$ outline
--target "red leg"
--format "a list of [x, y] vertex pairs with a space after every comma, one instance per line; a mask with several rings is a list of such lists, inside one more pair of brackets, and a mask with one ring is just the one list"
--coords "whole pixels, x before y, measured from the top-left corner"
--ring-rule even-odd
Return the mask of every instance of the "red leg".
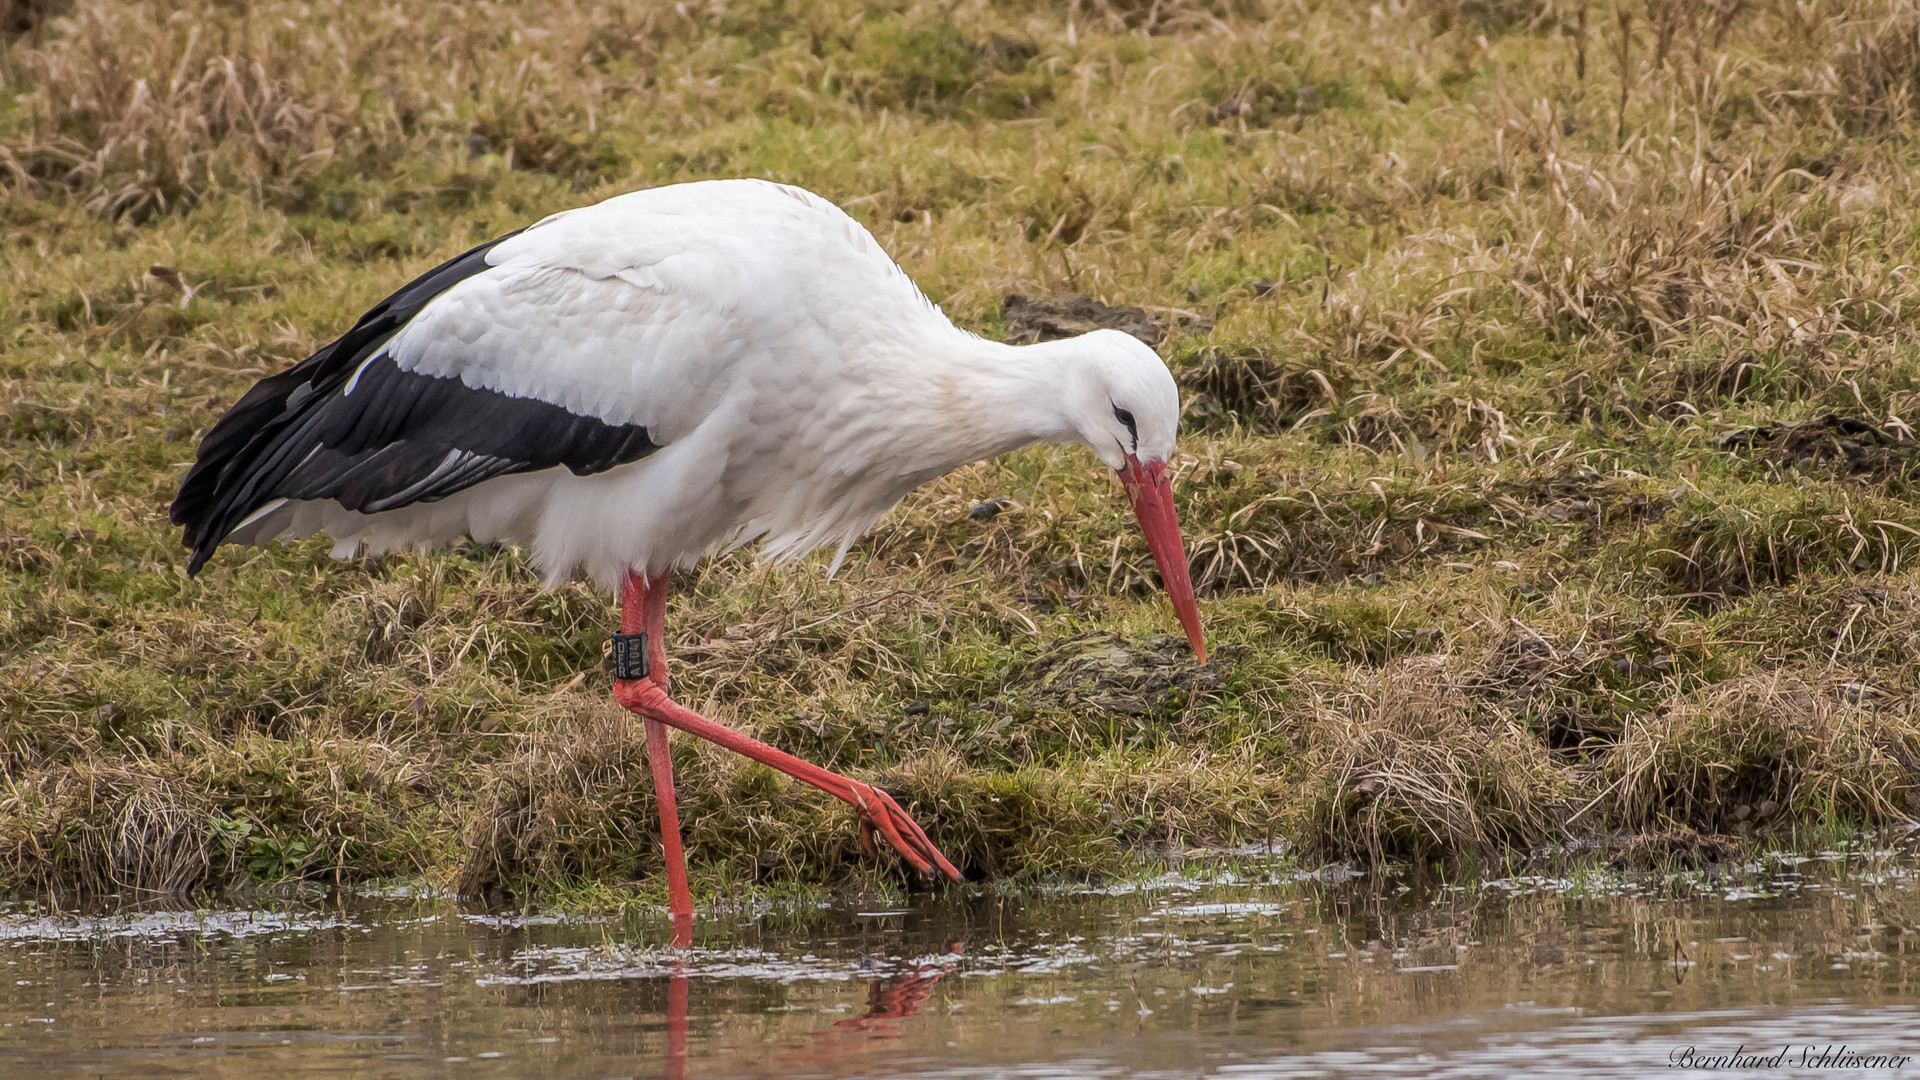
[[[643, 719], [658, 805], [675, 945], [683, 948], [691, 944], [692, 905], [678, 819], [668, 728], [654, 719]], [[638, 573], [630, 573], [626, 579], [621, 612], [621, 633], [638, 633], [663, 624], [667, 592], [665, 575], [652, 583]], [[664, 692], [667, 682], [664, 646], [658, 631], [649, 636], [649, 678]]]
[[647, 679], [616, 680], [616, 700], [648, 721], [683, 730], [776, 769], [852, 805], [861, 816], [863, 840], [871, 849], [871, 833], [878, 830], [916, 870], [930, 874], [935, 867], [957, 882], [961, 875], [939, 852], [921, 828], [884, 792], [810, 763], [712, 721], [671, 701], [666, 689], [664, 640], [665, 576], [650, 581], [630, 571], [626, 584], [625, 609], [645, 608], [651, 673]]

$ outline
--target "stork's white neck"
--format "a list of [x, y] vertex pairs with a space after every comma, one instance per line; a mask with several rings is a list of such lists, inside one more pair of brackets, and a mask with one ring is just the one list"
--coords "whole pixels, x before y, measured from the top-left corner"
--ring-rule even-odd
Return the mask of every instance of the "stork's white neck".
[[919, 385], [899, 397], [914, 421], [910, 426], [927, 455], [913, 454], [916, 473], [933, 476], [1040, 441], [1073, 441], [1078, 437], [1067, 404], [1074, 396], [1079, 369], [1075, 344], [1072, 340], [1013, 346], [958, 333], [923, 355], [922, 362], [904, 368]]

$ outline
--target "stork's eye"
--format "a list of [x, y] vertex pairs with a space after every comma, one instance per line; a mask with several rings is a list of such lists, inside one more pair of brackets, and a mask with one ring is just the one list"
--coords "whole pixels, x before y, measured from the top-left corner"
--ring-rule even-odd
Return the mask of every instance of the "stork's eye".
[[1128, 410], [1115, 405], [1113, 409], [1114, 416], [1126, 427], [1132, 439], [1134, 451], [1138, 451], [1138, 436], [1136, 423], [1133, 414]]

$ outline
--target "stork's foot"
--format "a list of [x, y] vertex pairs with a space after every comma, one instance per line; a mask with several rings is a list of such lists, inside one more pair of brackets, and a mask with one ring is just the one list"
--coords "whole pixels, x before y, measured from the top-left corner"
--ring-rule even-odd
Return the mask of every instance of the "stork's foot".
[[860, 816], [862, 845], [869, 854], [877, 853], [872, 837], [877, 830], [920, 873], [932, 874], [935, 869], [957, 882], [962, 880], [960, 873], [938, 850], [924, 831], [888, 794], [862, 782], [848, 780], [852, 804]]

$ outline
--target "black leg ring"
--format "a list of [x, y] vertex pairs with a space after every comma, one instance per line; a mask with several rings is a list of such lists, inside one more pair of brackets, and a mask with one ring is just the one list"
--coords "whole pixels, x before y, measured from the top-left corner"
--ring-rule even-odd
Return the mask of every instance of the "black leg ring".
[[613, 674], [616, 679], [628, 680], [645, 678], [651, 673], [647, 655], [647, 635], [643, 632], [634, 634], [616, 633], [612, 636], [610, 657]]

